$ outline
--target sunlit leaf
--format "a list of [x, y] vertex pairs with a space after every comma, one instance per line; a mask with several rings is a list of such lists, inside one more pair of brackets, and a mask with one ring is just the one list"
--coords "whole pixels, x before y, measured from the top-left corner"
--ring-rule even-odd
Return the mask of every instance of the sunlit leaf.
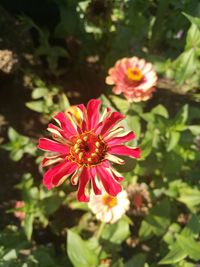
[[67, 241], [67, 253], [71, 261], [75, 267], [89, 267], [87, 266], [95, 267], [97, 264], [97, 257], [94, 253], [94, 251], [90, 250], [87, 246], [85, 241], [76, 233], [71, 230], [68, 230]]
[[185, 258], [187, 257], [187, 253], [183, 250], [182, 249], [179, 245], [175, 244], [171, 247], [171, 248], [169, 253], [158, 263], [161, 265], [170, 264], [174, 264], [179, 262]]

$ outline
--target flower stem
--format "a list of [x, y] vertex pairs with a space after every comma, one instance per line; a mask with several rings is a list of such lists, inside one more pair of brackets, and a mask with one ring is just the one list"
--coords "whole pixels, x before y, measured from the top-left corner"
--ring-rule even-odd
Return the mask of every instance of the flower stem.
[[104, 226], [107, 224], [105, 222], [101, 222], [101, 223], [97, 232], [96, 235], [97, 240], [99, 240], [100, 237], [104, 228]]

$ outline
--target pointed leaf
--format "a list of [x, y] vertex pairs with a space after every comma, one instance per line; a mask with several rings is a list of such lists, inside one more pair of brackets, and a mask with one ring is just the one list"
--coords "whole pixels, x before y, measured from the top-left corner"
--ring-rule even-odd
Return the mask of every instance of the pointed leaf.
[[97, 265], [97, 257], [94, 253], [94, 251], [90, 250], [87, 245], [86, 241], [85, 241], [76, 233], [71, 230], [68, 230], [67, 241], [67, 253], [69, 257], [69, 258], [75, 267], [93, 267]]
[[176, 244], [172, 246], [170, 252], [158, 263], [162, 265], [169, 264], [173, 264], [177, 263], [187, 257], [187, 253], [183, 250], [182, 249], [179, 245]]

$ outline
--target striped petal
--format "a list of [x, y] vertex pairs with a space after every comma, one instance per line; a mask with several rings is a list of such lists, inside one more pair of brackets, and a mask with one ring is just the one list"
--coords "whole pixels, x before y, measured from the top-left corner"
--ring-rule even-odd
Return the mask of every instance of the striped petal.
[[68, 134], [73, 135], [74, 135], [78, 134], [77, 130], [72, 124], [70, 120], [68, 119], [67, 118], [64, 114], [65, 113], [60, 112], [58, 113], [54, 116], [54, 119], [60, 124], [61, 128], [62, 128], [68, 132]]
[[63, 154], [68, 154], [70, 150], [69, 147], [70, 146], [64, 145], [59, 143], [46, 138], [40, 138], [39, 141], [38, 148], [43, 150], [48, 151], [55, 152]]
[[99, 110], [101, 105], [101, 101], [99, 100], [93, 99], [89, 101], [87, 105], [87, 114], [88, 130], [94, 129], [93, 128], [98, 124], [99, 120]]
[[109, 146], [119, 144], [126, 142], [127, 142], [134, 139], [135, 137], [134, 133], [132, 131], [130, 132], [125, 132], [123, 135], [111, 138], [112, 139], [107, 140], [107, 143]]
[[112, 128], [120, 121], [125, 118], [125, 116], [118, 112], [113, 112], [103, 123], [102, 129], [101, 130], [101, 134], [102, 136], [106, 135], [107, 132]]
[[51, 189], [56, 186], [60, 185], [64, 180], [63, 178], [65, 178], [66, 180], [67, 176], [68, 176], [74, 172], [77, 167], [77, 164], [73, 163], [68, 161], [69, 162], [62, 162], [58, 164], [54, 167], [50, 168], [44, 175], [43, 184], [49, 189]]
[[117, 146], [110, 147], [109, 152], [109, 153], [118, 155], [122, 155], [129, 156], [135, 158], [140, 158], [141, 150], [138, 148], [132, 148], [127, 146], [121, 145], [115, 145]]
[[105, 190], [109, 195], [116, 196], [122, 189], [119, 183], [117, 183], [113, 176], [112, 176], [110, 172], [109, 172], [104, 168], [100, 167], [102, 166], [97, 166], [96, 169], [101, 181], [103, 186]]
[[79, 201], [84, 202], [88, 202], [89, 200], [88, 196], [86, 196], [85, 191], [85, 189], [87, 185], [89, 182], [91, 176], [89, 175], [91, 175], [88, 170], [87, 168], [83, 168], [82, 173], [80, 175], [78, 188], [77, 197]]

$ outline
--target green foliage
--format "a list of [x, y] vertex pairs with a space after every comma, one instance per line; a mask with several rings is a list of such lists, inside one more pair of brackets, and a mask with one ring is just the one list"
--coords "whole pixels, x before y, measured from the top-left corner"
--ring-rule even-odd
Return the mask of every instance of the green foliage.
[[39, 113], [41, 113], [49, 117], [50, 117], [57, 112], [61, 110], [64, 111], [70, 106], [68, 99], [64, 93], [60, 92], [60, 88], [53, 86], [47, 87], [44, 82], [40, 80], [36, 80], [35, 83], [36, 86], [32, 92], [32, 99], [34, 99], [34, 101], [27, 102], [26, 105], [28, 108]]
[[55, 72], [58, 66], [58, 62], [59, 58], [67, 58], [69, 55], [67, 51], [67, 50], [60, 46], [51, 45], [49, 40], [50, 36], [50, 34], [48, 30], [46, 29], [42, 29], [30, 18], [26, 16], [22, 16], [21, 19], [22, 22], [30, 29], [34, 28], [37, 32], [39, 36], [39, 43], [40, 43], [38, 47], [35, 51], [35, 55], [38, 56], [45, 56], [47, 60], [49, 67], [52, 72]]
[[10, 224], [5, 230], [1, 232], [0, 237], [0, 245], [1, 243], [0, 252], [0, 267], [14, 267], [12, 266], [20, 267], [37, 267], [41, 266], [48, 267], [55, 267], [53, 266], [63, 267], [65, 266], [64, 262], [66, 262], [66, 258], [60, 258], [56, 257], [54, 249], [51, 247], [39, 246], [36, 248], [26, 241], [24, 236], [22, 232], [18, 230], [16, 226]]
[[21, 183], [16, 186], [17, 188], [21, 190], [22, 194], [22, 199], [25, 203], [24, 207], [19, 210], [25, 213], [25, 219], [22, 224], [26, 235], [28, 240], [31, 240], [31, 238], [33, 230], [33, 226], [35, 219], [39, 220], [39, 221], [45, 228], [48, 224], [48, 217], [52, 214], [58, 209], [62, 202], [64, 197], [62, 192], [59, 193], [55, 195], [52, 191], [48, 191], [42, 186], [38, 187], [34, 186], [33, 179], [31, 175], [32, 174], [26, 173], [28, 174], [25, 174]]
[[14, 129], [11, 127], [9, 127], [8, 130], [8, 134], [9, 142], [3, 145], [0, 147], [10, 152], [9, 155], [10, 159], [14, 161], [18, 161], [22, 158], [25, 153], [32, 155], [30, 156], [35, 156], [36, 154], [36, 150], [35, 143], [31, 141], [29, 137], [24, 136], [20, 134]]
[[[87, 244], [79, 235], [74, 232], [70, 230], [68, 230], [67, 241], [67, 252], [70, 259], [74, 266], [77, 267], [81, 266], [84, 267], [92, 266], [96, 266], [97, 262], [97, 258], [93, 251], [90, 250], [88, 245]], [[77, 249], [78, 247], [78, 251]]]
[[196, 17], [193, 17], [187, 14], [183, 13], [186, 17], [191, 23], [191, 27], [189, 29], [187, 33], [186, 42], [184, 50], [185, 51], [181, 54], [172, 62], [171, 67], [167, 72], [167, 76], [172, 79], [174, 79], [177, 83], [182, 85], [185, 84], [185, 86], [180, 89], [182, 93], [186, 93], [188, 90], [192, 90], [194, 88], [198, 87], [199, 79], [200, 64], [198, 59], [200, 54], [200, 29], [199, 25], [200, 23], [200, 19]]
[[130, 233], [129, 228], [129, 222], [125, 217], [123, 220], [123, 218], [114, 224], [110, 225], [106, 225], [102, 234], [102, 238], [109, 241], [110, 242], [116, 244], [120, 244], [128, 237]]
[[[10, 159], [16, 162], [22, 159], [24, 175], [20, 179], [17, 170], [9, 184], [19, 183], [14, 187], [19, 191], [11, 191], [6, 200], [0, 207], [7, 210], [5, 214], [7, 226], [2, 222], [0, 233], [0, 267], [74, 267], [156, 267], [161, 265], [180, 267], [197, 267], [200, 261], [200, 215], [200, 186], [199, 182], [200, 148], [200, 114], [199, 110], [200, 92], [200, 34], [199, 1], [180, 0], [152, 1], [141, 0], [137, 1], [129, 0], [120, 1], [100, 0], [51, 0], [58, 13], [57, 21], [49, 28], [24, 15], [21, 18], [26, 30], [30, 29], [33, 35], [34, 56], [25, 68], [22, 61], [28, 57], [24, 50], [20, 59], [20, 77], [29, 73], [31, 77], [38, 77], [39, 72], [41, 78], [33, 78], [31, 86], [31, 99], [25, 104], [28, 109], [36, 112], [33, 119], [34, 125], [29, 134], [34, 131], [36, 136], [42, 134], [36, 123], [47, 124], [58, 111], [64, 112], [71, 106], [67, 96], [72, 97], [71, 102], [76, 104], [92, 97], [97, 88], [92, 86], [89, 96], [84, 85], [88, 85], [98, 75], [103, 81], [109, 68], [120, 58], [136, 56], [142, 58], [152, 63], [159, 76], [156, 90], [151, 100], [140, 103], [129, 103], [122, 95], [118, 96], [106, 91], [106, 86], [101, 83], [103, 93], [101, 97], [103, 108], [108, 107], [125, 115], [126, 119], [120, 123], [126, 131], [133, 131], [137, 137], [127, 145], [141, 147], [141, 159], [135, 159], [124, 156], [125, 165], [112, 164], [124, 176], [123, 187], [125, 191], [130, 183], [136, 191], [130, 196], [130, 207], [126, 215], [113, 224], [99, 222], [86, 203], [78, 203], [75, 192], [78, 186], [70, 186], [70, 176], [61, 187], [47, 191], [41, 183], [43, 172], [40, 165], [41, 159], [36, 147], [36, 140], [20, 134], [26, 132], [26, 126], [19, 134], [11, 125], [8, 129], [8, 140], [1, 147], [9, 152]], [[25, 203], [21, 208], [13, 208], [16, 197]], [[82, 95], [77, 95], [70, 92], [65, 95], [70, 86], [73, 91], [80, 87]], [[145, 183], [147, 190], [137, 191], [137, 184]], [[24, 220], [17, 218], [16, 212], [22, 212], [25, 216]], [[92, 78], [86, 71], [91, 70]], [[1, 192], [5, 192], [2, 184]]]

